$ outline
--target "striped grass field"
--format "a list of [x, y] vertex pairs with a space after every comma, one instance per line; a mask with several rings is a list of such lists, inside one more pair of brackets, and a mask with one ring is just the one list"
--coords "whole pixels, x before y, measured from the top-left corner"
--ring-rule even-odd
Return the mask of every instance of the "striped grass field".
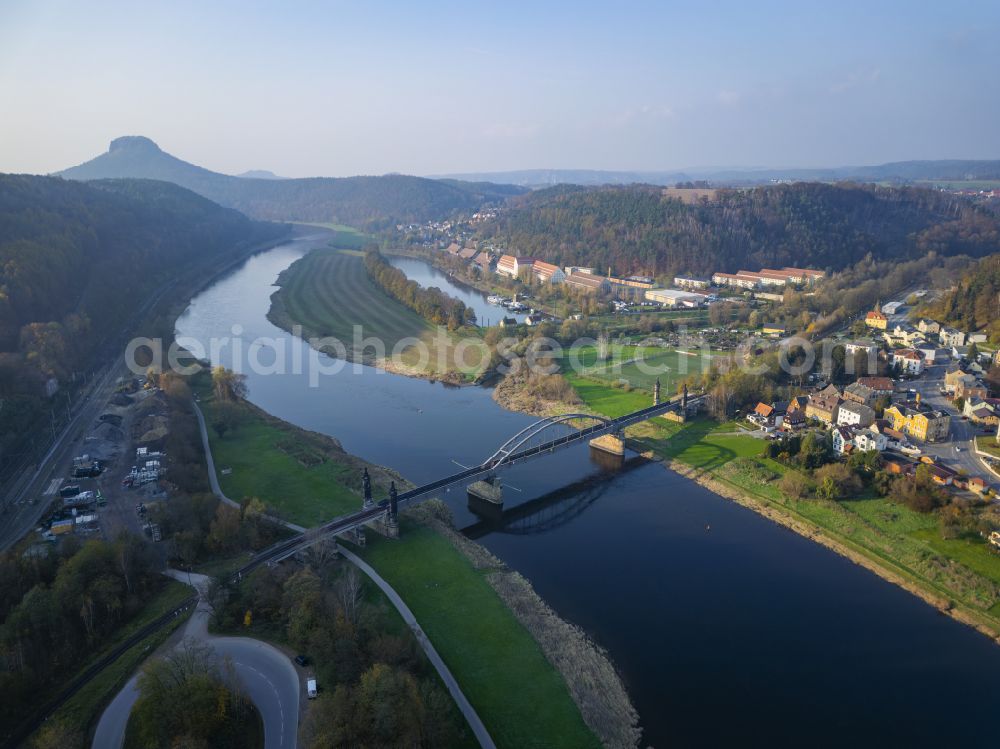
[[[482, 370], [480, 354], [474, 353], [481, 348], [481, 341], [476, 330], [464, 329], [460, 335], [474, 337], [472, 349], [464, 362], [455, 362], [453, 354], [459, 336], [437, 328], [375, 286], [367, 274], [362, 257], [357, 253], [332, 249], [317, 249], [294, 263], [278, 278], [279, 291], [273, 295], [269, 319], [284, 330], [291, 330], [294, 325], [300, 325], [306, 338], [334, 337], [344, 344], [348, 359], [373, 363], [396, 350], [400, 353], [399, 363], [412, 374], [442, 376], [458, 373], [458, 379], [473, 379]], [[414, 345], [418, 340], [424, 342], [429, 353], [429, 361], [423, 364]], [[384, 348], [361, 344], [368, 339], [378, 339]], [[324, 347], [326, 353], [333, 353], [335, 349]]]

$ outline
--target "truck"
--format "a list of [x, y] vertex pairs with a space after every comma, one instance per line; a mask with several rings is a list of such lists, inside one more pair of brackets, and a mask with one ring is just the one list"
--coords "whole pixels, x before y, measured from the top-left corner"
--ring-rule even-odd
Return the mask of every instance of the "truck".
[[317, 696], [317, 683], [315, 677], [307, 678], [306, 687], [307, 685], [307, 695], [309, 699], [315, 699]]
[[89, 506], [96, 502], [97, 498], [94, 491], [87, 491], [78, 493], [76, 496], [63, 498], [63, 506], [66, 508], [76, 508]]
[[81, 489], [79, 485], [72, 484], [62, 487], [59, 491], [59, 496], [63, 498], [73, 497], [79, 494]]

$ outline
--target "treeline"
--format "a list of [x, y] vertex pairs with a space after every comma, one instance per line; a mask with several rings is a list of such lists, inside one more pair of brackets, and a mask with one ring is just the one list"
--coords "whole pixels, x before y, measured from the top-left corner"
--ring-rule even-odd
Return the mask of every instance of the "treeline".
[[[781, 303], [758, 309], [726, 303], [718, 303], [735, 313], [735, 319], [756, 329], [765, 323], [782, 323], [789, 333], [803, 334], [811, 338], [816, 338], [837, 329], [851, 319], [909, 288], [923, 287], [928, 288], [947, 286], [950, 279], [962, 273], [973, 261], [965, 255], [946, 257], [933, 252], [917, 259], [906, 261], [879, 261], [869, 255], [857, 263], [829, 276], [814, 290], [786, 289]], [[855, 332], [860, 336], [868, 336], [862, 321]]]
[[297, 569], [290, 565], [258, 568], [240, 585], [212, 590], [215, 625], [227, 631], [258, 627], [269, 633], [277, 630], [297, 652], [307, 655], [322, 691], [318, 699], [311, 703], [302, 728], [304, 744], [311, 749], [370, 746], [443, 747], [464, 744], [464, 726], [448, 694], [442, 689], [411, 635], [382, 604], [376, 604], [368, 584], [348, 562], [334, 562], [329, 544], [320, 544], [313, 550], [311, 564]]
[[0, 462], [7, 458], [8, 449], [24, 449], [25, 438], [44, 417], [46, 425], [50, 415], [44, 399], [46, 381], [54, 380], [64, 386], [91, 368], [100, 358], [121, 353], [100, 348], [122, 334], [159, 288], [177, 277], [284, 233], [285, 227], [258, 223], [173, 185], [147, 181], [121, 180], [84, 184], [54, 178], [0, 174], [0, 400]]
[[[190, 565], [213, 558], [226, 557], [247, 549], [259, 551], [285, 534], [284, 530], [268, 519], [266, 507], [260, 499], [251, 497], [242, 498], [239, 508], [223, 503], [211, 492], [197, 417], [192, 410], [192, 396], [188, 379], [169, 372], [154, 376], [154, 382], [162, 389], [167, 401], [170, 428], [164, 445], [169, 461], [168, 477], [174, 489], [169, 502], [158, 503], [150, 508], [151, 519], [160, 525], [169, 557], [181, 565]], [[221, 388], [224, 381], [241, 392], [231, 397], [238, 399], [245, 395], [245, 385], [241, 389], [239, 376], [223, 369], [214, 385]], [[234, 401], [229, 401], [226, 416], [229, 429], [239, 429], [243, 412]]]
[[0, 556], [0, 672], [0, 724], [8, 731], [51, 695], [53, 684], [64, 682], [109, 641], [120, 628], [138, 614], [153, 595], [165, 584], [149, 546], [136, 536], [124, 534], [114, 541], [91, 540], [82, 544], [73, 537], [65, 538], [58, 549], [45, 545], [9, 551]]
[[414, 281], [407, 278], [403, 272], [389, 264], [377, 250], [369, 250], [365, 255], [365, 265], [367, 273], [374, 283], [386, 293], [406, 306], [434, 325], [446, 325], [450, 331], [467, 324], [474, 324], [476, 320], [474, 311], [462, 302], [446, 294], [436, 287], [424, 288]]
[[1000, 342], [1000, 254], [994, 254], [981, 260], [964, 274], [957, 284], [937, 298], [920, 308], [919, 313], [966, 331], [973, 331], [987, 328], [991, 343]]
[[839, 270], [871, 256], [875, 261], [912, 259], [933, 251], [942, 255], [965, 254], [976, 257], [994, 252], [1000, 241], [1000, 220], [994, 210], [948, 194], [917, 188], [898, 188], [853, 184], [798, 183], [745, 189], [720, 189], [712, 200], [705, 198], [690, 205], [670, 196], [661, 188], [645, 185], [588, 189], [560, 186], [513, 198], [495, 220], [483, 226], [483, 236], [499, 241], [519, 254], [534, 255], [560, 265], [581, 264], [604, 270], [610, 266], [617, 273], [643, 273], [665, 278], [677, 273], [708, 274], [715, 271], [755, 270], [764, 267], [800, 266]]

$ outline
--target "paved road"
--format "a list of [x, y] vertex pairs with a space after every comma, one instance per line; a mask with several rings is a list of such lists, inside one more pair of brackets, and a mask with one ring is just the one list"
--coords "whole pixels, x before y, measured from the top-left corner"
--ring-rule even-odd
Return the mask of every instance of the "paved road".
[[[230, 660], [248, 695], [260, 713], [264, 724], [265, 749], [294, 749], [297, 745], [300, 693], [300, 678], [289, 657], [269, 644], [249, 638], [229, 637], [216, 637], [208, 634], [207, 625], [210, 613], [206, 604], [202, 600], [185, 627], [183, 637], [205, 642], [213, 648], [218, 658]], [[138, 697], [135, 677], [133, 677], [106, 708], [99, 721], [92, 746], [96, 749], [118, 749], [122, 747], [129, 715]], [[209, 577], [192, 573], [189, 580], [201, 592], [208, 583]], [[168, 570], [167, 574], [182, 582], [188, 583], [189, 574], [175, 570]]]
[[948, 396], [941, 394], [940, 390], [943, 386], [947, 364], [935, 364], [924, 371], [921, 376], [907, 383], [909, 387], [920, 393], [922, 402], [932, 407], [952, 414], [949, 438], [947, 442], [933, 443], [923, 443], [919, 445], [923, 453], [931, 456], [953, 469], [965, 472], [969, 476], [978, 476], [984, 479], [989, 487], [996, 484], [996, 477], [987, 470], [975, 452], [975, 438], [980, 432], [978, 427], [969, 421], [963, 421]]

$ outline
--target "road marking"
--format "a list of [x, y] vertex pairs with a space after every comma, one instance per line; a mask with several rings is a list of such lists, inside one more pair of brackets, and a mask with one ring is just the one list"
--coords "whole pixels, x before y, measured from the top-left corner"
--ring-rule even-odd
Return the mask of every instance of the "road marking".
[[49, 484], [45, 491], [43, 492], [43, 496], [49, 496], [53, 495], [57, 492], [62, 481], [62, 479], [57, 477], [52, 479]]

